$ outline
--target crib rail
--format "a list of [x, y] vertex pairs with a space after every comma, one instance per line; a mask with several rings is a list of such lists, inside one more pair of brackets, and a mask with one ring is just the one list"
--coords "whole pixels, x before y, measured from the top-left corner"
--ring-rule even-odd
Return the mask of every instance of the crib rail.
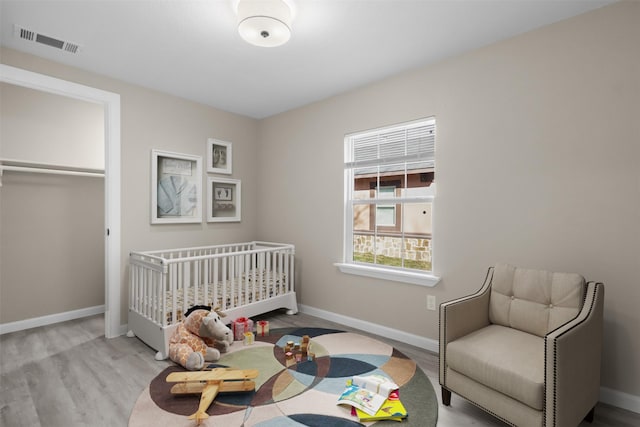
[[130, 257], [130, 291], [129, 308], [158, 325], [164, 327], [180, 321], [184, 312], [193, 305], [211, 305], [225, 311], [294, 291], [294, 262], [295, 250], [294, 245], [256, 241], [244, 243], [142, 252], [131, 252]]

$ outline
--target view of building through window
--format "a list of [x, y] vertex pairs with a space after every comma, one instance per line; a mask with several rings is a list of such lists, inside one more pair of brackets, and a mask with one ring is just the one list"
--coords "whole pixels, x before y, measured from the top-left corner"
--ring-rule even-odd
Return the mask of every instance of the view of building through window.
[[345, 161], [350, 222], [347, 226], [347, 262], [373, 264], [381, 266], [417, 270], [428, 272], [432, 271], [432, 206], [435, 195], [435, 162], [434, 157], [435, 121], [431, 119], [348, 137]]

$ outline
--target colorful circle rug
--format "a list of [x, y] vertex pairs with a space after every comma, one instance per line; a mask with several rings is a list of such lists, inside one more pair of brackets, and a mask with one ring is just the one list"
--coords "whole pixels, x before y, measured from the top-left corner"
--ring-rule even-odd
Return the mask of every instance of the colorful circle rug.
[[[429, 427], [436, 426], [438, 406], [436, 395], [430, 381], [416, 363], [388, 344], [356, 333], [320, 328], [284, 328], [272, 330], [266, 337], [257, 337], [253, 344], [245, 345], [239, 341], [234, 342], [229, 352], [224, 354], [215, 365], [243, 369], [259, 369], [259, 376], [255, 379], [256, 391], [218, 394], [206, 413], [211, 416], [201, 423], [205, 426], [243, 427], [354, 427], [363, 425]], [[360, 423], [347, 406], [337, 405], [338, 398], [352, 376], [382, 374], [400, 386], [399, 395], [408, 413], [408, 418], [401, 422], [387, 420], [374, 422]], [[193, 426], [196, 422], [186, 418], [197, 411], [200, 395], [171, 395], [170, 390], [172, 384], [165, 382], [169, 372], [184, 371], [176, 365], [167, 368], [156, 377], [138, 398], [129, 420], [129, 427], [156, 426]], [[310, 337], [309, 352], [315, 356], [294, 363], [285, 356], [284, 348], [289, 341], [299, 343], [305, 335]]]

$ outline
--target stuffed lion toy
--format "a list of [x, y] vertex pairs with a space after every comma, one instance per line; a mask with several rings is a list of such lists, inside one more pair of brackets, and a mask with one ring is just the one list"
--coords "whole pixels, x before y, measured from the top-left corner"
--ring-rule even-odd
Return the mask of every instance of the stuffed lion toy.
[[229, 347], [233, 342], [233, 333], [223, 322], [221, 318], [225, 316], [216, 309], [212, 310], [205, 306], [197, 306], [187, 311], [185, 319], [179, 323], [169, 341], [169, 358], [189, 370], [199, 370], [203, 368], [205, 362], [217, 361], [220, 357], [222, 352], [227, 352]]

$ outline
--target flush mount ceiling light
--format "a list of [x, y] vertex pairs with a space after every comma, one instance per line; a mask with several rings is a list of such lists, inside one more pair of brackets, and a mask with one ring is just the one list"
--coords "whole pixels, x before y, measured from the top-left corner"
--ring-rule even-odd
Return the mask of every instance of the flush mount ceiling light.
[[249, 43], [257, 46], [268, 47], [280, 46], [288, 41], [291, 35], [291, 24], [292, 14], [290, 6], [284, 0], [239, 0], [237, 7], [238, 23], [238, 30], [242, 38]]

